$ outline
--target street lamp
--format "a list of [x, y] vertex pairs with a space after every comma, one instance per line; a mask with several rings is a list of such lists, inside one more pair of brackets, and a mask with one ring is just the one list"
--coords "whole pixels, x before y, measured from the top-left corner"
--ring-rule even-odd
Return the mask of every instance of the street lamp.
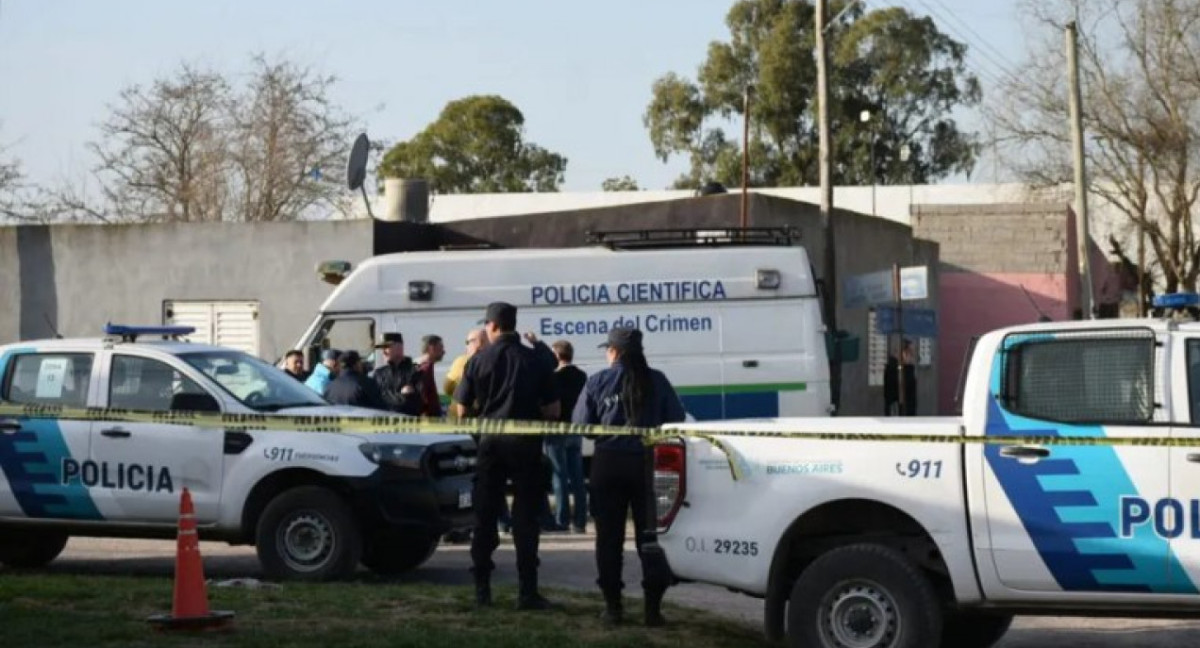
[[[875, 152], [875, 130], [872, 124], [869, 128], [870, 140], [869, 140], [872, 189], [871, 195], [872, 201], [872, 216], [876, 216], [876, 175]], [[864, 124], [870, 124], [872, 116], [870, 110], [862, 110], [860, 114], [860, 121]]]

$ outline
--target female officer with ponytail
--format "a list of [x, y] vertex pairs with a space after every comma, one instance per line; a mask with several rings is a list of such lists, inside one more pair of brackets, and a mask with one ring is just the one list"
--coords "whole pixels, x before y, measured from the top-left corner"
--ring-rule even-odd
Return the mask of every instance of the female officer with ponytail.
[[[591, 506], [596, 525], [596, 557], [599, 586], [605, 598], [606, 609], [602, 617], [609, 624], [620, 624], [623, 615], [622, 590], [624, 585], [621, 579], [626, 516], [632, 508], [638, 553], [645, 574], [649, 568], [641, 550], [646, 531], [648, 492], [645, 463], [647, 450], [638, 436], [596, 436], [590, 476]], [[642, 347], [642, 332], [632, 328], [616, 328], [610, 331], [606, 344], [609, 368], [590, 376], [577, 402], [572, 418], [573, 423], [618, 426], [651, 427], [685, 420], [685, 412], [673, 387], [664, 374], [649, 367]], [[658, 626], [664, 623], [660, 608], [665, 589], [643, 579], [646, 626]]]

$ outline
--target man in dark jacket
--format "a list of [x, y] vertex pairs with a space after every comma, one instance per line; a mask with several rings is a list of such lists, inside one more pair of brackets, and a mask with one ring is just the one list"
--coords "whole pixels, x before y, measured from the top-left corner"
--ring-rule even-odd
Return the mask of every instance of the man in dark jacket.
[[362, 359], [357, 352], [352, 350], [341, 354], [339, 360], [340, 372], [327, 386], [323, 395], [326, 400], [333, 404], [348, 405], [384, 410], [388, 408], [375, 382], [363, 374]]
[[404, 355], [404, 341], [400, 332], [384, 333], [375, 347], [382, 355], [384, 362], [373, 371], [372, 377], [377, 384], [388, 410], [416, 416], [420, 416], [422, 406], [420, 394], [415, 384], [417, 365], [408, 357]]
[[[513, 529], [519, 583], [518, 610], [545, 610], [552, 606], [538, 591], [539, 511], [546, 501], [541, 481], [542, 436], [484, 435], [479, 442], [474, 500], [476, 518], [471, 550], [478, 606], [491, 606], [490, 574], [495, 568], [492, 556], [499, 544], [497, 522], [505, 495], [505, 482], [511, 477], [514, 486]], [[469, 361], [454, 396], [456, 414], [461, 418], [471, 413], [479, 418], [522, 421], [559, 419], [559, 405], [552, 379], [552, 369], [535, 351], [522, 345], [516, 330], [517, 308], [503, 301], [488, 305], [485, 321], [490, 344]]]

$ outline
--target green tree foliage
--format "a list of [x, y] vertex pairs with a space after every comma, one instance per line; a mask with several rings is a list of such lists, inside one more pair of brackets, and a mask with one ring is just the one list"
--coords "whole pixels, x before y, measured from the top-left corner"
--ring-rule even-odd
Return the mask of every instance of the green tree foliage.
[[[675, 182], [678, 187], [694, 187], [712, 179], [729, 186], [741, 186], [741, 120], [746, 86], [752, 86], [750, 148], [750, 184], [760, 186], [814, 185], [818, 180], [818, 160], [814, 4], [808, 0], [739, 0], [726, 15], [731, 39], [712, 43], [694, 81], [671, 72], [656, 80], [644, 119], [656, 155], [665, 162], [675, 154], [689, 157], [691, 170]], [[880, 9], [865, 13], [858, 4], [827, 30], [831, 57], [831, 124], [835, 150], [833, 181], [838, 184], [926, 182], [973, 169], [977, 145], [972, 134], [961, 132], [952, 115], [954, 108], [977, 105], [981, 95], [977, 79], [968, 73], [963, 62], [967, 46], [941, 33], [930, 18], [916, 16], [901, 8]], [[847, 2], [831, 0], [830, 15], [837, 15]], [[907, 162], [900, 161], [900, 150], [907, 143], [911, 156]], [[868, 125], [858, 121], [864, 109], [873, 115]], [[875, 153], [875, 174], [871, 168], [872, 139]]]
[[638, 191], [640, 188], [636, 180], [627, 174], [620, 177], [611, 177], [604, 180], [602, 184], [602, 189], [607, 192], [628, 191]]
[[557, 191], [563, 180], [567, 158], [524, 140], [524, 116], [517, 107], [502, 97], [489, 95], [468, 97], [449, 102], [436, 120], [410, 140], [396, 144], [386, 154], [378, 169], [379, 177], [425, 178], [438, 193], [490, 193], [540, 191]]

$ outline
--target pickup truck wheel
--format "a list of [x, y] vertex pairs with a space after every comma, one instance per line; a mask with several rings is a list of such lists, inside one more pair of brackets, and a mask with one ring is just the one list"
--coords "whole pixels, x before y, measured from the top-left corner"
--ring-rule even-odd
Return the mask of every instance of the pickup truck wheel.
[[821, 555], [802, 572], [792, 588], [787, 616], [789, 645], [799, 648], [936, 648], [942, 635], [941, 605], [931, 585], [919, 569], [900, 552], [885, 546], [873, 544], [857, 544], [834, 549]]
[[356, 570], [362, 551], [362, 541], [358, 525], [346, 503], [336, 494], [322, 487], [306, 486], [283, 491], [270, 502], [259, 518], [256, 529], [256, 551], [267, 578], [283, 580], [331, 580], [349, 576]]
[[1013, 620], [1012, 615], [997, 615], [964, 612], [947, 614], [943, 621], [942, 645], [966, 648], [989, 648], [999, 641], [1009, 629]]
[[0, 562], [12, 568], [36, 568], [44, 566], [54, 560], [65, 549], [69, 536], [65, 533], [49, 531], [7, 530], [0, 532]]
[[390, 530], [375, 534], [365, 545], [362, 564], [376, 574], [387, 576], [398, 575], [416, 568], [427, 561], [435, 553], [440, 541], [439, 537], [416, 531], [406, 531]]

